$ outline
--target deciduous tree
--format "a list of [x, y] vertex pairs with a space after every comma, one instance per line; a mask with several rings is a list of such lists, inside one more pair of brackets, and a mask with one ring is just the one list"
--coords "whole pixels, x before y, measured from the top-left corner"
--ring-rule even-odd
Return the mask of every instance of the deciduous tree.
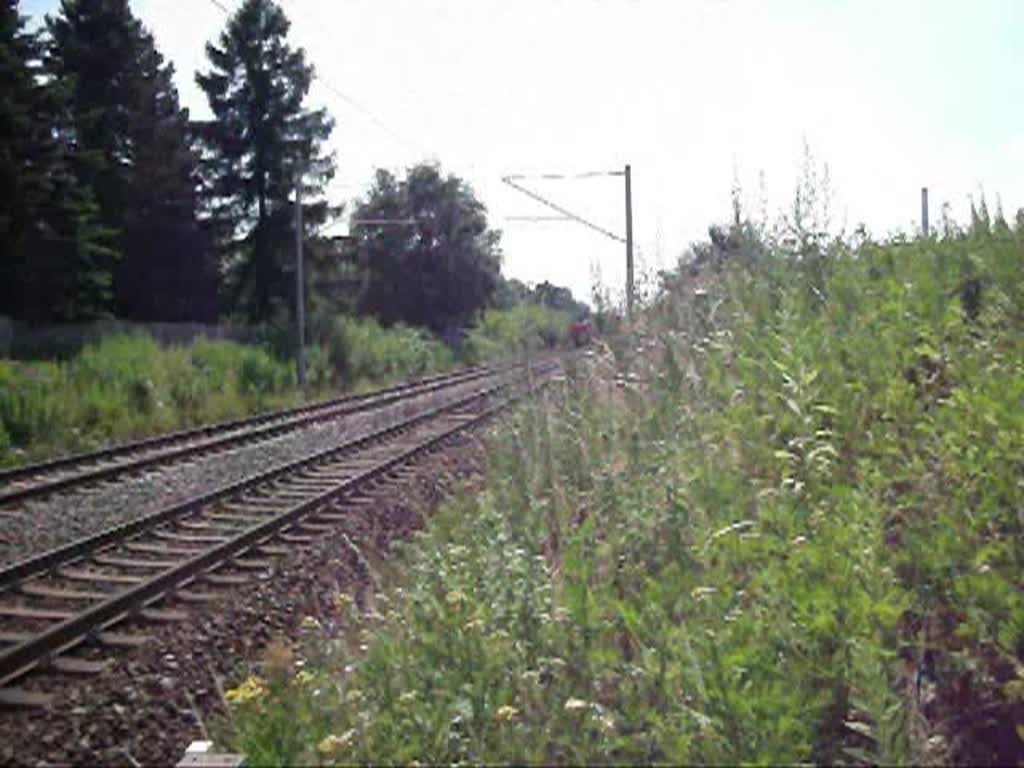
[[443, 176], [437, 166], [421, 165], [411, 169], [402, 180], [380, 169], [367, 199], [355, 208], [355, 220], [410, 219], [413, 225], [360, 226], [356, 229], [368, 273], [367, 286], [360, 303], [362, 312], [374, 314], [387, 323], [404, 322], [440, 331], [468, 323], [490, 300], [500, 277], [500, 232], [488, 228], [485, 206], [479, 201], [467, 183], [453, 175]]

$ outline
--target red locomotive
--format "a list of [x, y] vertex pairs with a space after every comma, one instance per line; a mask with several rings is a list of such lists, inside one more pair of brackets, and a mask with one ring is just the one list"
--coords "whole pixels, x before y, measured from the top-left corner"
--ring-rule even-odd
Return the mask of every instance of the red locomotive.
[[592, 337], [592, 329], [589, 321], [583, 320], [571, 324], [569, 330], [569, 335], [575, 347], [582, 347], [588, 345]]

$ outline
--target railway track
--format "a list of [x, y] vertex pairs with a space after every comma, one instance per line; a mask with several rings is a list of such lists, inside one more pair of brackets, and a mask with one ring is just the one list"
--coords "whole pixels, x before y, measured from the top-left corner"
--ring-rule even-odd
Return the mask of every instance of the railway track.
[[505, 369], [506, 365], [476, 368], [421, 379], [364, 394], [346, 396], [289, 409], [158, 436], [140, 441], [113, 446], [98, 451], [73, 455], [31, 465], [0, 471], [0, 508], [83, 486], [145, 471], [184, 459], [235, 448], [241, 445], [275, 437], [311, 424], [376, 409], [410, 398], [432, 393], [477, 380]]
[[110, 651], [144, 644], [152, 627], [187, 620], [193, 611], [271, 569], [275, 558], [332, 530], [346, 518], [341, 506], [361, 503], [374, 485], [401, 477], [404, 466], [496, 413], [521, 389], [558, 365], [548, 360], [521, 370], [504, 370], [481, 377], [478, 388], [428, 411], [311, 456], [262, 473], [216, 491], [79, 540], [0, 570], [0, 704], [11, 706], [47, 706], [53, 693], [14, 685], [37, 672], [60, 675], [99, 673], [109, 664]]

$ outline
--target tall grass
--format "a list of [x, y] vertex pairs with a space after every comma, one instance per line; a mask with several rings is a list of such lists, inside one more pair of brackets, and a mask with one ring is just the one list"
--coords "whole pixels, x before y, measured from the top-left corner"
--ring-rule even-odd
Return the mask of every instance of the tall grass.
[[754, 260], [730, 259], [678, 277], [621, 344], [600, 351], [491, 437], [487, 492], [449, 500], [424, 536], [404, 549], [401, 582], [360, 611], [343, 595], [306, 639], [304, 671], [237, 695], [220, 739], [259, 762], [388, 763], [797, 763], [1013, 762], [1022, 753], [1020, 707], [1024, 699], [1023, 486], [1024, 398], [1024, 233], [996, 237], [983, 232], [947, 241], [831, 248], [817, 259], [794, 259], [766, 249]]
[[410, 378], [455, 367], [456, 359], [451, 349], [428, 332], [399, 324], [386, 329], [373, 318], [338, 317], [324, 346], [327, 364], [342, 381], [357, 387]]
[[[116, 335], [86, 346], [67, 362], [20, 362], [0, 360], [0, 467], [62, 452], [93, 449], [111, 441], [129, 439], [298, 403], [305, 395], [296, 389], [293, 363], [279, 360], [260, 347], [202, 339], [189, 346], [162, 347], [146, 336]], [[505, 311], [488, 311], [460, 348], [453, 348], [424, 330], [398, 325], [386, 328], [371, 318], [337, 317], [307, 351], [307, 395], [318, 397], [341, 390], [363, 390], [450, 369], [460, 364], [478, 364], [564, 340], [566, 320], [561, 314], [538, 306], [524, 306]]]
[[229, 342], [201, 340], [188, 347], [163, 348], [145, 336], [119, 336], [88, 346], [66, 363], [0, 361], [0, 463], [7, 464], [64, 450], [87, 450], [108, 442], [235, 417], [298, 400], [292, 370], [260, 349]]

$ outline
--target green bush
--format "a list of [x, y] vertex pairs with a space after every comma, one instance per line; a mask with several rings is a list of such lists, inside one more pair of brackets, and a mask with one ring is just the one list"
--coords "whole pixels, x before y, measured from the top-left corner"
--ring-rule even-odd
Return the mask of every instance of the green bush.
[[372, 318], [339, 317], [336, 321], [327, 345], [329, 359], [344, 381], [351, 384], [361, 382], [384, 382], [415, 377], [453, 367], [455, 362], [454, 355], [448, 347], [425, 331], [400, 325], [385, 328]]
[[88, 450], [102, 443], [239, 416], [274, 405], [293, 403], [298, 394], [292, 389], [293, 375], [290, 366], [277, 362], [263, 350], [230, 342], [201, 340], [189, 347], [163, 348], [145, 336], [114, 336], [86, 346], [67, 363], [0, 363], [0, 429], [8, 440], [0, 440], [0, 463], [5, 464], [67, 450]]
[[489, 309], [484, 312], [477, 326], [470, 330], [464, 342], [463, 355], [468, 361], [481, 362], [503, 356], [555, 347], [566, 339], [570, 322], [570, 315], [536, 304], [523, 303], [506, 310]]

